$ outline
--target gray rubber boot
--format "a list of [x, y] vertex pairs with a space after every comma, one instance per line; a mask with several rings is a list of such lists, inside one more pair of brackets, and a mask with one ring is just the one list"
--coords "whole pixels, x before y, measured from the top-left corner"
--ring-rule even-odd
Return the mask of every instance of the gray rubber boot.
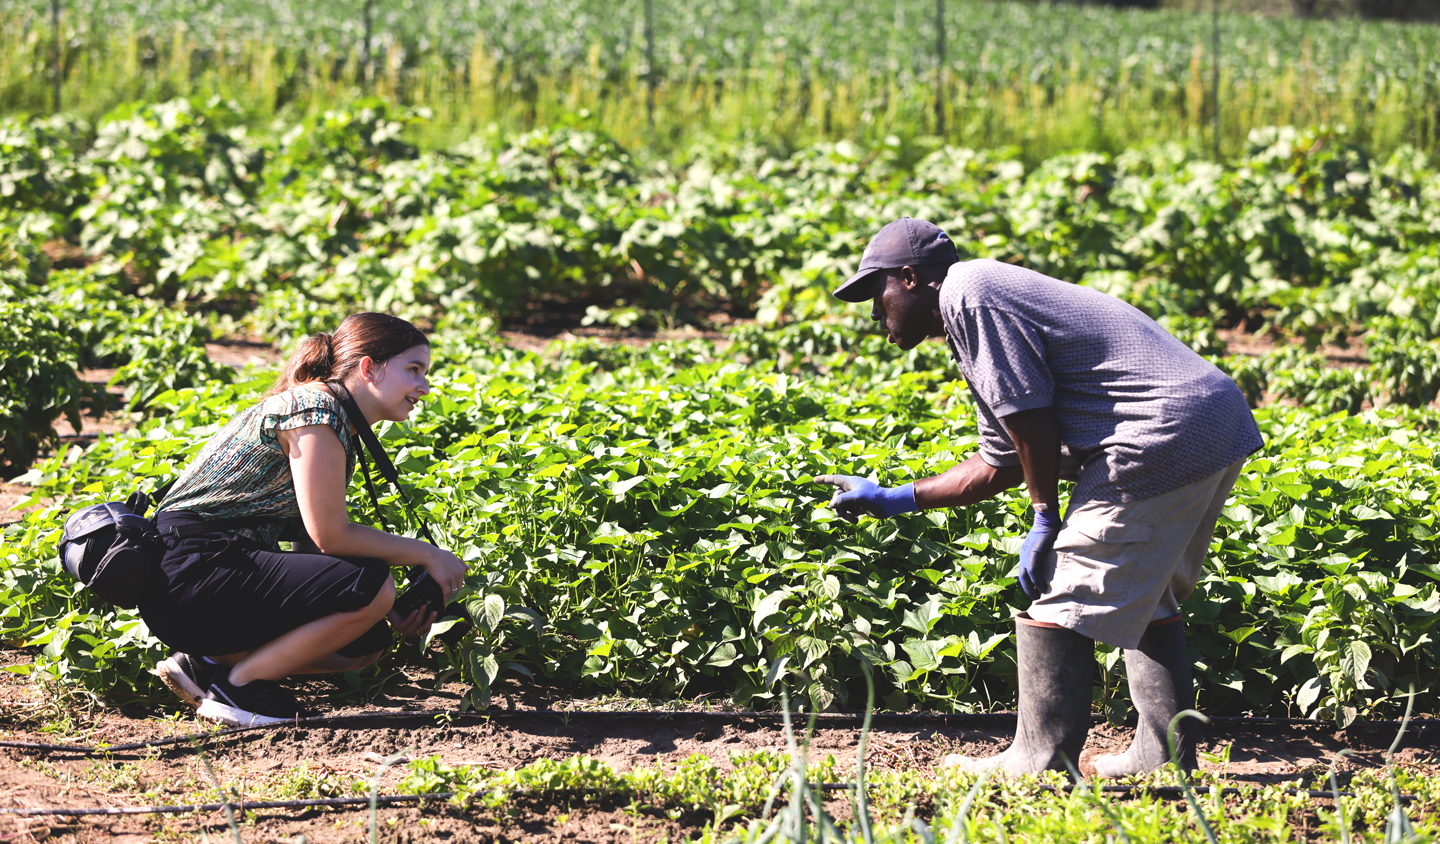
[[1065, 758], [1078, 768], [1080, 753], [1084, 746], [1090, 724], [1092, 692], [1095, 669], [1094, 640], [1067, 629], [1034, 621], [1023, 614], [1017, 618], [1017, 660], [1019, 687], [1016, 737], [1009, 749], [996, 756], [978, 759], [952, 754], [943, 763], [972, 773], [998, 769], [1009, 776], [1048, 770], [1066, 770]]
[[[1138, 648], [1124, 651], [1130, 696], [1139, 716], [1135, 737], [1126, 753], [1098, 757], [1095, 761], [1096, 774], [1105, 777], [1122, 777], [1148, 773], [1169, 763], [1170, 755], [1166, 734], [1170, 721], [1179, 712], [1194, 707], [1194, 696], [1190, 659], [1186, 645], [1183, 625], [1178, 616], [1151, 624], [1141, 638]], [[1196, 753], [1198, 721], [1188, 717], [1177, 726], [1176, 737], [1179, 760], [1188, 772], [1198, 768]]]

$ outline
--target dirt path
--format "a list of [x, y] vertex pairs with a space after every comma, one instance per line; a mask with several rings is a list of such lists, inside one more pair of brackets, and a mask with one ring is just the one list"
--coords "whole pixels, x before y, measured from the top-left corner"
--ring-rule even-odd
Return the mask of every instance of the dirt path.
[[[1242, 329], [1217, 329], [1217, 334], [1226, 343], [1226, 354], [1259, 357], [1285, 348], [1286, 344], [1268, 336], [1256, 336]], [[1366, 365], [1368, 361], [1363, 342], [1360, 338], [1354, 338], [1347, 347], [1329, 344], [1319, 346], [1315, 351], [1326, 358], [1328, 365], [1337, 368], [1352, 368]]]
[[[253, 802], [353, 794], [351, 783], [370, 781], [380, 759], [403, 750], [413, 758], [436, 755], [447, 764], [512, 770], [540, 759], [562, 760], [585, 754], [625, 772], [642, 765], [672, 770], [694, 753], [728, 771], [732, 752], [787, 750], [780, 718], [774, 713], [724, 712], [692, 703], [661, 712], [593, 709], [601, 703], [511, 687], [486, 714], [440, 718], [405, 711], [457, 709], [463, 689], [452, 685], [434, 691], [427, 671], [414, 666], [367, 705], [344, 701], [344, 686], [321, 679], [301, 686], [302, 701], [351, 719], [244, 733], [210, 746], [206, 754], [220, 782]], [[210, 778], [195, 747], [183, 744], [97, 758], [0, 748], [0, 805], [12, 807], [82, 807], [192, 804], [216, 800]], [[571, 797], [515, 801], [504, 814], [434, 804], [381, 809], [381, 822], [415, 837], [463, 840], [592, 841], [673, 839], [696, 835], [709, 816], [637, 812], [624, 801]], [[1315, 779], [1345, 747], [1353, 752], [1336, 764], [1340, 773], [1378, 767], [1394, 730], [1336, 732], [1332, 726], [1260, 726], [1218, 722], [1207, 728], [1202, 744], [1203, 768], [1239, 782], [1262, 784]], [[67, 710], [12, 673], [0, 674], [0, 741], [115, 745], [200, 732], [206, 728], [186, 711]], [[1005, 747], [1014, 725], [1005, 718], [877, 716], [866, 760], [873, 769], [909, 769], [930, 777], [948, 752], [989, 755]], [[0, 841], [172, 840], [229, 834], [219, 812], [206, 815], [160, 815], [41, 820], [0, 816]], [[301, 834], [310, 842], [363, 841], [366, 812], [361, 810], [271, 810], [255, 814], [245, 829], [246, 841], [288, 841]], [[824, 716], [810, 744], [813, 758], [833, 754], [844, 769], [854, 763], [860, 724], [854, 716]], [[1397, 759], [1415, 771], [1436, 773], [1440, 730], [1429, 728], [1411, 733]], [[1131, 731], [1098, 723], [1081, 755], [1080, 771], [1089, 774], [1094, 756], [1127, 747]], [[406, 770], [400, 765], [381, 776], [381, 793], [392, 793]], [[28, 662], [26, 653], [0, 651], [0, 662], [12, 665]]]

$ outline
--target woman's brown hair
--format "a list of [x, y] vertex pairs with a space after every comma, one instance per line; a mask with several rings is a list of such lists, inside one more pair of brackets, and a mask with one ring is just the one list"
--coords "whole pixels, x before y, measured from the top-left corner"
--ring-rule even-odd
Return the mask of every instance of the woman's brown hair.
[[287, 362], [284, 374], [270, 390], [266, 396], [284, 392], [301, 384], [343, 380], [358, 367], [361, 359], [368, 356], [377, 364], [382, 364], [410, 348], [428, 344], [427, 336], [408, 321], [384, 313], [366, 312], [347, 316], [333, 334], [317, 333], [304, 339]]

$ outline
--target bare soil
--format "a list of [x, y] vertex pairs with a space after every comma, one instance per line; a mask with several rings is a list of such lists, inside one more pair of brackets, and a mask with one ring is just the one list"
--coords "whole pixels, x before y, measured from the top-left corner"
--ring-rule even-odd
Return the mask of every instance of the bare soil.
[[[1280, 339], [1270, 336], [1253, 334], [1241, 328], [1217, 329], [1217, 334], [1226, 344], [1228, 354], [1258, 357], [1276, 351], [1290, 345], [1299, 345], [1299, 341]], [[1322, 344], [1314, 350], [1326, 358], [1330, 365], [1337, 368], [1351, 368], [1364, 366], [1368, 363], [1362, 338], [1353, 338], [1348, 345]]]
[[708, 339], [722, 347], [728, 342], [724, 333], [691, 329], [667, 330], [652, 332], [617, 332], [609, 329], [590, 327], [555, 328], [551, 329], [528, 327], [523, 329], [503, 328], [498, 332], [506, 344], [517, 350], [542, 353], [554, 342], [590, 338], [628, 346], [641, 347], [657, 341]]
[[[371, 780], [382, 758], [405, 750], [412, 759], [437, 754], [446, 764], [511, 769], [542, 759], [566, 759], [585, 753], [623, 772], [642, 765], [673, 769], [692, 754], [702, 754], [726, 771], [733, 753], [766, 749], [784, 753], [787, 743], [777, 714], [729, 711], [702, 702], [665, 703], [669, 711], [646, 710], [653, 702], [575, 699], [559, 691], [514, 686], [504, 689], [489, 711], [447, 718], [405, 713], [458, 709], [463, 689], [455, 684], [435, 689], [425, 668], [409, 667], [368, 703], [344, 699], [347, 686], [322, 678], [298, 686], [302, 702], [328, 712], [360, 718], [245, 733], [211, 744], [205, 754], [220, 782], [252, 801], [314, 797], [305, 782]], [[381, 808], [383, 841], [431, 840], [568, 842], [681, 840], [697, 834], [710, 817], [686, 812], [676, 817], [614, 799], [571, 795], [511, 801], [502, 814], [432, 803]], [[94, 759], [0, 747], [0, 806], [68, 808], [190, 804], [215, 801], [203, 760], [192, 746], [185, 744]], [[1211, 756], [1201, 767], [1234, 780], [1257, 783], [1310, 782], [1325, 771], [1341, 749], [1352, 749], [1336, 766], [1341, 773], [1380, 766], [1393, 732], [1338, 731], [1324, 726], [1259, 726], [1229, 723], [1208, 727], [1200, 749]], [[65, 709], [31, 683], [13, 673], [0, 673], [0, 741], [115, 745], [206, 731], [187, 709]], [[968, 719], [963, 716], [877, 715], [866, 759], [874, 769], [908, 769], [930, 777], [949, 752], [988, 756], [1007, 746], [1014, 724], [1005, 718]], [[230, 834], [222, 812], [209, 814], [23, 818], [0, 815], [0, 841], [194, 840], [203, 828], [212, 839]], [[367, 812], [363, 808], [268, 810], [252, 812], [242, 830], [246, 841], [360, 842], [366, 839]], [[812, 756], [831, 754], [848, 767], [857, 749], [860, 723], [854, 716], [823, 716], [810, 745]], [[1410, 733], [1397, 761], [1420, 772], [1436, 773], [1440, 731], [1428, 729]], [[1124, 750], [1133, 732], [1127, 728], [1097, 724], [1079, 761], [1082, 774], [1091, 774], [1095, 755]], [[392, 793], [406, 771], [399, 765], [381, 775], [381, 793]], [[14, 649], [0, 651], [0, 666], [24, 664], [30, 655]]]
[[254, 338], [223, 338], [205, 345], [208, 357], [213, 361], [231, 366], [238, 370], [253, 365], [267, 365], [279, 362], [283, 357], [273, 344]]

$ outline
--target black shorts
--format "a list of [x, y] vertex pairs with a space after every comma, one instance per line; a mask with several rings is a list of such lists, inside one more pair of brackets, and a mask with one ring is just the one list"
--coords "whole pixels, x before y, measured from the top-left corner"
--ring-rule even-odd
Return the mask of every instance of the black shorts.
[[[156, 520], [167, 548], [139, 606], [140, 615], [154, 635], [172, 649], [194, 655], [217, 656], [251, 650], [309, 622], [339, 612], [350, 612], [370, 605], [392, 574], [386, 562], [370, 558], [340, 558], [319, 554], [276, 551], [230, 533], [218, 531], [178, 539], [167, 529], [203, 521], [190, 512], [160, 512]], [[337, 651], [344, 656], [360, 656], [386, 649], [392, 640], [388, 624], [383, 620], [356, 640]]]

